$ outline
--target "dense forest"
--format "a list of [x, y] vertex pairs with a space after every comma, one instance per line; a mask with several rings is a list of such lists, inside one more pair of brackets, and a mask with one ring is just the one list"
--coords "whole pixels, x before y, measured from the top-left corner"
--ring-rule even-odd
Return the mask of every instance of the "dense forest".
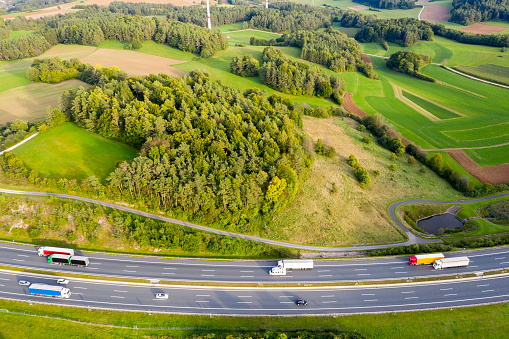
[[421, 67], [427, 64], [431, 63], [431, 58], [425, 55], [421, 55], [410, 51], [398, 51], [390, 56], [386, 63], [386, 67], [392, 70], [413, 76], [426, 81], [435, 82], [436, 80], [420, 72]]
[[420, 21], [416, 19], [402, 18], [400, 19], [379, 20], [367, 26], [362, 27], [355, 37], [359, 42], [377, 42], [386, 41], [399, 44], [404, 47], [408, 47], [421, 40], [427, 41], [431, 41], [434, 35], [433, 31], [427, 22]]
[[237, 56], [233, 58], [230, 64], [230, 69], [232, 73], [243, 77], [247, 77], [258, 76], [259, 72], [259, 68], [260, 68], [258, 60], [249, 55], [246, 55], [241, 58]]
[[301, 58], [315, 63], [323, 65], [335, 72], [341, 72], [358, 70], [364, 73], [371, 78], [376, 78], [376, 74], [373, 71], [372, 65], [364, 63], [361, 59], [361, 53], [359, 44], [353, 39], [340, 32], [329, 27], [325, 31], [321, 32], [298, 31], [294, 33], [285, 34], [279, 38], [270, 40], [251, 38], [250, 45], [267, 46], [293, 46], [301, 49]]
[[477, 22], [496, 20], [500, 20], [509, 21], [509, 0], [455, 0], [452, 2], [451, 17], [450, 21], [459, 23], [465, 25], [470, 25]]
[[[115, 139], [141, 149], [141, 156], [130, 162], [122, 162], [108, 179], [110, 184], [102, 189], [121, 198], [139, 202], [191, 218], [223, 224], [229, 228], [244, 232], [249, 231], [249, 221], [258, 216], [270, 214], [291, 201], [308, 172], [312, 159], [302, 146], [302, 137], [296, 130], [302, 126], [301, 115], [303, 109], [276, 95], [268, 97], [266, 93], [254, 88], [243, 93], [209, 79], [207, 74], [192, 71], [190, 77], [176, 78], [164, 75], [122, 79], [122, 74], [109, 75], [111, 71], [97, 70], [101, 75], [92, 77], [89, 66], [66, 63], [67, 68], [77, 67], [77, 77], [96, 85], [87, 90], [82, 88], [69, 91], [63, 94], [63, 111], [69, 120], [88, 130], [109, 138]], [[62, 62], [38, 62], [33, 67], [40, 71], [44, 69], [59, 69]], [[28, 172], [21, 171], [28, 178]], [[14, 170], [15, 177], [20, 171]]]
[[71, 2], [74, 0], [13, 0], [11, 6], [7, 8], [7, 12], [17, 12], [30, 11], [59, 5]]
[[415, 1], [409, 0], [353, 0], [353, 2], [356, 2], [370, 7], [384, 9], [411, 9], [415, 7]]
[[273, 47], [266, 47], [263, 52], [263, 65], [260, 70], [260, 77], [262, 82], [268, 86], [282, 92], [297, 95], [313, 95], [326, 98], [330, 97], [340, 104], [342, 103], [342, 96], [345, 91], [344, 79], [334, 76], [328, 76], [318, 68], [305, 63], [293, 60], [284, 56], [281, 50], [276, 49]]

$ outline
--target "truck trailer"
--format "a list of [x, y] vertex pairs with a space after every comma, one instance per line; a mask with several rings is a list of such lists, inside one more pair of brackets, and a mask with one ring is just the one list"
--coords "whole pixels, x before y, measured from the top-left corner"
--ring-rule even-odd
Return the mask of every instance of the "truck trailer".
[[455, 258], [446, 258], [437, 260], [433, 263], [433, 267], [436, 269], [440, 269], [456, 267], [461, 267], [468, 266], [469, 264], [469, 258], [467, 257], [457, 257]]
[[61, 286], [56, 286], [36, 283], [29, 285], [29, 292], [34, 295], [38, 295], [45, 296], [61, 298], [68, 298], [71, 296], [71, 292], [68, 288]]
[[273, 267], [269, 272], [270, 275], [286, 275], [288, 269], [289, 270], [302, 270], [313, 269], [313, 260], [280, 260], [277, 267]]
[[66, 264], [80, 266], [85, 266], [85, 267], [89, 265], [89, 260], [87, 257], [79, 256], [74, 256], [62, 254], [53, 254], [48, 257], [48, 263], [62, 264]]
[[412, 267], [414, 265], [429, 264], [433, 264], [436, 260], [443, 259], [444, 257], [445, 256], [441, 253], [435, 253], [433, 254], [415, 255], [410, 257], [409, 259], [409, 263]]
[[63, 248], [51, 247], [39, 247], [38, 250], [38, 255], [41, 256], [49, 256], [53, 254], [57, 254], [74, 255], [74, 250], [72, 249]]

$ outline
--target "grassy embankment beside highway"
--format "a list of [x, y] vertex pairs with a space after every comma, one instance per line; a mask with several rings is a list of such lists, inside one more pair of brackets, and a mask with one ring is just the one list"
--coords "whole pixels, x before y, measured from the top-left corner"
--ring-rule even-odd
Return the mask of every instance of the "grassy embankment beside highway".
[[[9, 310], [0, 314], [0, 333], [4, 339], [12, 338], [29, 337], [33, 339], [53, 337], [55, 333], [64, 333], [67, 338], [187, 338], [193, 336], [204, 336], [208, 334], [215, 334], [215, 338], [224, 338], [230, 334], [235, 338], [245, 335], [255, 338], [263, 336], [264, 332], [269, 331], [286, 333], [291, 337], [299, 331], [315, 331], [360, 338], [436, 338], [504, 338], [507, 334], [507, 324], [509, 320], [509, 305], [504, 303], [484, 306], [413, 312], [366, 315], [307, 317], [235, 317], [197, 316], [90, 310], [77, 308], [32, 304], [4, 300], [0, 300], [0, 310]], [[264, 338], [277, 338], [269, 336]]]

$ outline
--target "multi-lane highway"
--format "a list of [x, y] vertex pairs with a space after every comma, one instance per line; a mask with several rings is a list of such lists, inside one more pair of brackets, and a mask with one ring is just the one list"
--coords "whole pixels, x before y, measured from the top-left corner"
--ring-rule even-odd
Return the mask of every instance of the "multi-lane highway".
[[146, 257], [136, 257], [89, 253], [83, 253], [90, 258], [90, 267], [77, 267], [73, 266], [48, 264], [46, 257], [39, 257], [35, 247], [4, 243], [0, 243], [0, 265], [5, 265], [62, 272], [89, 274], [106, 276], [179, 281], [266, 283], [304, 283], [335, 282], [369, 280], [381, 280], [423, 277], [431, 277], [461, 273], [475, 273], [509, 268], [509, 248], [503, 248], [465, 253], [446, 254], [447, 257], [466, 256], [470, 257], [470, 265], [466, 267], [437, 270], [428, 265], [412, 266], [408, 265], [408, 257], [402, 257], [383, 259], [345, 260], [325, 260], [315, 261], [314, 269], [306, 271], [290, 271], [287, 276], [269, 276], [268, 271], [278, 263], [274, 261], [243, 261], [189, 260]]
[[[30, 275], [0, 272], [0, 298], [71, 306], [152, 312], [231, 315], [265, 315], [340, 314], [386, 312], [433, 309], [476, 305], [509, 301], [509, 275], [440, 282], [369, 287], [305, 288], [288, 289], [284, 288], [218, 288], [176, 287], [152, 285], [142, 285], [71, 280], [68, 286], [72, 293], [71, 298], [63, 299], [30, 295], [27, 287], [18, 285], [19, 280], [56, 285], [56, 279]], [[168, 293], [168, 300], [155, 300], [155, 293]], [[296, 306], [295, 301], [301, 298], [308, 302], [308, 306]]]

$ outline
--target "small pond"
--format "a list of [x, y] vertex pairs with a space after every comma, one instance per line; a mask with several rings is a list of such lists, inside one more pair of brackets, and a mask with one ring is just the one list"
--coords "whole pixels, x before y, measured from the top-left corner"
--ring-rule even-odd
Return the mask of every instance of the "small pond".
[[445, 230], [447, 229], [451, 230], [452, 229], [459, 228], [463, 227], [463, 223], [459, 220], [453, 214], [449, 213], [445, 213], [436, 215], [421, 219], [417, 221], [417, 226], [423, 228], [424, 231], [429, 234], [437, 234], [439, 229], [441, 228]]

